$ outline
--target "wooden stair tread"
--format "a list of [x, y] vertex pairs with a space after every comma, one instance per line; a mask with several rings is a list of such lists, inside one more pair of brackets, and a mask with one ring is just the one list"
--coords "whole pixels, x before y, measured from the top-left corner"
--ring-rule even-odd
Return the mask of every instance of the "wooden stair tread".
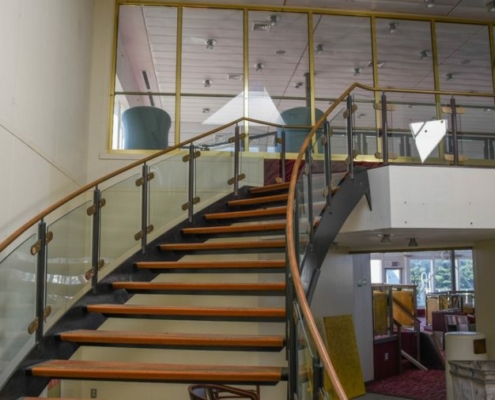
[[145, 261], [136, 263], [136, 267], [139, 269], [216, 269], [244, 269], [248, 270], [253, 269], [280, 269], [282, 273], [285, 269], [285, 260], [254, 260], [250, 261], [242, 260], [233, 260], [231, 261], [176, 261]]
[[285, 345], [283, 336], [267, 335], [262, 336], [246, 335], [208, 334], [176, 333], [161, 332], [131, 331], [76, 330], [59, 334], [59, 338], [64, 341], [83, 343], [123, 344], [142, 345], [173, 345], [178, 346], [182, 345], [193, 346], [238, 347], [268, 347], [281, 348]]
[[122, 304], [94, 304], [86, 306], [87, 311], [93, 313], [97, 313], [119, 315], [164, 316], [217, 317], [248, 317], [275, 318], [281, 318], [285, 317], [285, 310], [282, 308], [253, 308], [231, 307], [185, 307], [163, 306], [136, 305]]
[[200, 283], [196, 282], [192, 283], [174, 282], [112, 282], [113, 289], [146, 290], [152, 291], [157, 290], [180, 290], [203, 291], [213, 290], [218, 291], [285, 291], [285, 282], [261, 283], [226, 283], [222, 282], [216, 283]]
[[228, 207], [245, 206], [251, 205], [264, 204], [274, 202], [283, 202], [288, 200], [288, 194], [279, 194], [281, 195], [276, 195], [259, 197], [244, 199], [232, 200], [227, 202]]
[[156, 381], [205, 382], [254, 382], [276, 383], [284, 379], [282, 367], [258, 366], [216, 365], [196, 365], [149, 363], [98, 361], [54, 360], [50, 360], [30, 367], [30, 371], [33, 376], [73, 379], [117, 380], [121, 381], [130, 380]]
[[251, 194], [256, 194], [265, 193], [273, 191], [284, 190], [289, 188], [290, 186], [290, 182], [283, 182], [285, 183], [281, 183], [263, 186], [261, 187], [251, 188], [250, 191]]
[[183, 234], [211, 234], [234, 233], [261, 232], [269, 231], [286, 230], [286, 224], [282, 222], [276, 223], [243, 224], [226, 226], [201, 227], [195, 228], [184, 228], [182, 231]]
[[221, 250], [244, 249], [271, 248], [285, 248], [285, 240], [268, 240], [264, 241], [258, 240], [252, 241], [239, 241], [235, 242], [231, 241], [223, 242], [190, 243], [175, 243], [158, 245], [159, 249], [163, 251], [177, 251], [200, 250]]
[[254, 210], [240, 211], [236, 211], [219, 213], [205, 214], [204, 218], [207, 220], [224, 219], [248, 218], [280, 215], [285, 215], [287, 210], [287, 206], [281, 206], [279, 207], [273, 207]]

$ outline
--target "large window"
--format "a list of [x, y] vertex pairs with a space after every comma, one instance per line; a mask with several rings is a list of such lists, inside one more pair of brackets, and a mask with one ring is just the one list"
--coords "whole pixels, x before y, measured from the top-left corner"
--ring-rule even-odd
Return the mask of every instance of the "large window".
[[418, 307], [424, 307], [426, 295], [430, 293], [437, 293], [455, 291], [474, 291], [474, 276], [472, 250], [445, 250], [441, 251], [411, 252], [405, 253], [375, 253], [371, 255], [372, 283], [412, 284], [417, 286], [417, 301]]

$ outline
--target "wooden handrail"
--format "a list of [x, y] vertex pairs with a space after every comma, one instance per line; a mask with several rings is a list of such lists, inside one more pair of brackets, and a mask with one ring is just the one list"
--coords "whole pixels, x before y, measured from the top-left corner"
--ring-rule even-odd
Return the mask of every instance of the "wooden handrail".
[[[286, 218], [287, 224], [286, 231], [287, 245], [286, 249], [289, 262], [289, 266], [294, 282], [294, 287], [301, 311], [305, 319], [309, 331], [315, 343], [316, 349], [322, 363], [327, 373], [331, 383], [339, 399], [348, 399], [337, 375], [316, 325], [315, 321], [313, 317], [300, 279], [298, 262], [296, 258], [295, 245], [293, 238], [294, 224], [293, 214], [294, 206], [295, 191], [297, 180], [297, 173], [293, 173], [290, 180], [289, 197]], [[359, 84], [354, 83], [335, 101], [316, 123], [305, 139], [302, 145], [293, 167], [293, 171], [299, 171], [299, 169], [307, 148], [310, 144], [313, 136], [321, 124], [326, 120], [328, 116]]]

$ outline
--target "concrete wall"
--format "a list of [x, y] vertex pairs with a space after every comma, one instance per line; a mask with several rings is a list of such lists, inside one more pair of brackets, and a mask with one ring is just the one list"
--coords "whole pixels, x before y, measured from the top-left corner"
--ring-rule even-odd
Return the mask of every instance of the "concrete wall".
[[2, 57], [0, 69], [0, 147], [3, 153], [0, 162], [0, 185], [4, 194], [0, 199], [0, 240], [4, 239], [21, 224], [86, 181], [86, 167], [88, 158], [87, 143], [92, 35], [93, 1], [57, 0], [46, 1], [26, 0], [2, 1], [0, 15], [0, 53]]

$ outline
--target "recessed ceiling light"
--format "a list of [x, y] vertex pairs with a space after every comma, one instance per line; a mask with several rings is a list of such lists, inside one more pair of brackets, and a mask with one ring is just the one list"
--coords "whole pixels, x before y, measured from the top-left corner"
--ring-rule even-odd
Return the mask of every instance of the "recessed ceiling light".
[[267, 18], [269, 21], [271, 26], [276, 26], [277, 24], [280, 20], [280, 16], [276, 15], [271, 15]]
[[286, 51], [284, 50], [276, 50], [275, 53], [277, 55], [282, 55], [286, 54]]
[[206, 42], [206, 49], [210, 49], [209, 50], [213, 49], [216, 43], [216, 40], [214, 39], [208, 39]]
[[430, 54], [429, 50], [424, 50], [420, 52], [420, 59], [422, 60], [429, 57], [429, 52]]

